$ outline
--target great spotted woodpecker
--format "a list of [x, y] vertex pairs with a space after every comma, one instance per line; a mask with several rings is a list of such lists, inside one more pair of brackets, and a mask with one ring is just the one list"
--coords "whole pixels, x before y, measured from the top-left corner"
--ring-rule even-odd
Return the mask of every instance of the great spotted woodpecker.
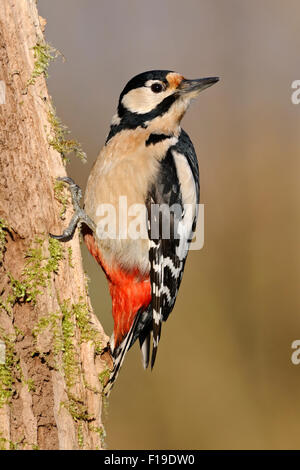
[[[196, 226], [199, 197], [199, 175], [197, 158], [191, 139], [180, 126], [181, 120], [192, 98], [198, 97], [199, 92], [219, 81], [217, 77], [188, 80], [178, 73], [160, 70], [146, 72], [136, 76], [128, 82], [120, 95], [117, 112], [113, 118], [107, 140], [96, 161], [89, 176], [84, 201], [84, 210], [80, 209], [79, 202], [81, 194], [79, 187], [69, 178], [61, 178], [70, 184], [75, 211], [71, 224], [58, 239], [65, 241], [72, 237], [78, 221], [83, 222], [82, 229], [85, 242], [90, 252], [105, 272], [112, 300], [112, 312], [114, 320], [114, 329], [110, 345], [115, 366], [109, 381], [110, 388], [114, 382], [128, 350], [139, 338], [144, 368], [149, 365], [151, 334], [152, 344], [151, 368], [153, 367], [161, 334], [162, 321], [166, 321], [174, 306], [180, 284], [189, 247]], [[140, 218], [140, 232], [146, 235], [138, 237], [129, 235], [130, 208], [145, 207], [145, 215]], [[107, 232], [106, 225], [114, 224], [122, 218], [125, 222], [125, 227]], [[103, 208], [113, 208], [110, 217], [103, 218]], [[119, 203], [126, 198], [126, 215]]]

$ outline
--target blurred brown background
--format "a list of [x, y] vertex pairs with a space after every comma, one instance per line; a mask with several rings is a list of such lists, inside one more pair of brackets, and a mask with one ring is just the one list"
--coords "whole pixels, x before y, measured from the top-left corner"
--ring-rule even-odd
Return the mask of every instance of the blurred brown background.
[[[299, 238], [300, 233], [299, 196], [300, 107], [291, 103], [291, 82], [300, 78], [299, 60], [300, 42], [299, 22], [300, 4], [297, 0], [87, 0], [39, 0], [39, 11], [48, 21], [46, 39], [64, 54], [67, 62], [57, 61], [50, 68], [49, 86], [58, 114], [89, 155], [85, 166], [73, 159], [67, 171], [84, 189], [91, 166], [104, 142], [122, 88], [133, 75], [149, 69], [171, 69], [182, 73], [188, 78], [219, 75], [222, 82], [201, 94], [184, 118], [183, 127], [190, 135], [197, 150], [201, 176], [201, 202], [205, 204], [205, 247], [200, 251], [191, 253], [175, 309], [164, 327], [156, 367], [152, 373], [143, 371], [137, 345], [129, 354], [109, 401], [106, 420], [107, 448], [133, 449], [300, 448], [300, 367], [291, 363], [291, 341], [300, 338], [300, 261]], [[83, 247], [86, 269], [91, 279], [90, 290], [93, 304], [108, 334], [112, 331], [111, 307], [104, 275]]]

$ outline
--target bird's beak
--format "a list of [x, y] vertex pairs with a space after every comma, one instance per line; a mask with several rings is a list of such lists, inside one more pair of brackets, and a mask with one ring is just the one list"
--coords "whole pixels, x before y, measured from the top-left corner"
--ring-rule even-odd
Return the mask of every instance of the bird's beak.
[[203, 90], [211, 86], [219, 81], [219, 77], [210, 77], [206, 78], [194, 79], [191, 80], [183, 79], [178, 87], [179, 94], [183, 96], [187, 95], [191, 98], [195, 97]]

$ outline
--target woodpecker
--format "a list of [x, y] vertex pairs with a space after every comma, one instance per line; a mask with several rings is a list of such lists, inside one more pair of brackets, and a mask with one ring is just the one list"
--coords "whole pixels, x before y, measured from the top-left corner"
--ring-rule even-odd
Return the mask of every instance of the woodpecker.
[[[218, 81], [219, 77], [213, 77], [189, 80], [174, 71], [155, 70], [139, 74], [130, 80], [121, 93], [116, 113], [113, 117], [106, 142], [94, 164], [88, 179], [84, 201], [84, 210], [79, 205], [81, 194], [80, 188], [69, 178], [59, 178], [70, 184], [75, 213], [69, 226], [62, 235], [50, 235], [63, 241], [72, 238], [78, 222], [82, 222], [81, 228], [87, 248], [102, 268], [107, 278], [112, 301], [112, 313], [115, 327], [109, 344], [115, 366], [107, 385], [113, 385], [128, 349], [139, 339], [144, 369], [148, 367], [152, 340], [151, 368], [153, 368], [161, 335], [162, 322], [166, 321], [173, 308], [181, 281], [190, 243], [196, 228], [199, 198], [199, 174], [197, 158], [192, 142], [180, 125], [182, 119], [192, 99], [197, 97], [200, 92]], [[120, 202], [126, 198], [126, 210], [132, 206], [145, 208], [144, 216], [140, 217], [140, 231], [145, 237], [130, 237], [128, 231], [117, 229], [111, 237], [105, 231], [107, 224], [125, 217], [127, 227], [130, 216], [122, 213]], [[114, 216], [103, 218], [103, 206], [114, 208]], [[171, 228], [165, 237], [163, 232], [165, 226]]]

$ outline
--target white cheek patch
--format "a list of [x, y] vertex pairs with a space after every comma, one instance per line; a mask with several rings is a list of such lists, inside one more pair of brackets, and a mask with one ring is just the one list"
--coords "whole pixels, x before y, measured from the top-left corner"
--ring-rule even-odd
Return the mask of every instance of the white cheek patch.
[[129, 92], [123, 97], [122, 102], [123, 106], [131, 112], [139, 114], [144, 114], [149, 112], [155, 108], [161, 102], [167, 97], [171, 95], [175, 91], [169, 88], [159, 93], [154, 93], [151, 89], [151, 83], [150, 86], [146, 86], [134, 89]]

